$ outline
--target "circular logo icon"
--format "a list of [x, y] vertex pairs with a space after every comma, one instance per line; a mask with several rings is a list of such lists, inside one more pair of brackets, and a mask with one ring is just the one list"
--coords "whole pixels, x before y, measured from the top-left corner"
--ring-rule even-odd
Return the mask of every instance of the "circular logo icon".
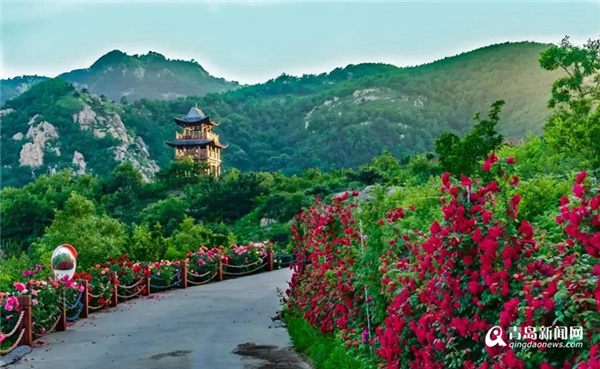
[[502, 337], [503, 331], [501, 327], [499, 326], [493, 326], [487, 333], [485, 337], [485, 342], [486, 346], [490, 347], [494, 347], [498, 345], [501, 346], [507, 346], [506, 342], [504, 341]]

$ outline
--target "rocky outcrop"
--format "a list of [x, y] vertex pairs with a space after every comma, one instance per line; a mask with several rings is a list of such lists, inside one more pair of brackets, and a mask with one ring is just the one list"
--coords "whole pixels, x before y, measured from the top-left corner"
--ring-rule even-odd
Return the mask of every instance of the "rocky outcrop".
[[88, 130], [96, 124], [96, 113], [92, 110], [90, 106], [85, 106], [82, 111], [77, 114], [73, 114], [73, 120], [80, 125], [81, 130]]
[[6, 108], [8, 109], [1, 109], [0, 112], [0, 117], [1, 117], [5, 115], [7, 115], [13, 112], [14, 112], [14, 110], [10, 108]]
[[87, 163], [85, 162], [84, 157], [80, 152], [74, 150], [72, 163], [73, 163], [75, 170], [74, 174], [77, 175], [81, 175], [85, 174], [86, 170]]
[[82, 130], [91, 130], [94, 136], [99, 139], [109, 136], [117, 140], [118, 144], [112, 148], [115, 160], [119, 162], [131, 162], [133, 166], [140, 171], [144, 180], [149, 181], [152, 177], [154, 173], [158, 172], [159, 168], [155, 161], [151, 159], [146, 145], [141, 137], [135, 137], [129, 134], [119, 114], [115, 113], [104, 115], [98, 115], [90, 106], [86, 106], [78, 113], [73, 115], [73, 121], [78, 124]]
[[263, 228], [267, 227], [271, 224], [276, 223], [278, 222], [274, 219], [268, 218], [261, 218], [260, 223], [260, 227]]
[[[21, 166], [29, 166], [34, 169], [43, 165], [44, 151], [49, 145], [49, 141], [58, 139], [59, 135], [57, 129], [51, 124], [49, 122], [43, 121], [37, 124], [34, 123], [36, 116], [29, 121], [30, 127], [24, 138], [31, 140], [31, 141], [24, 144], [20, 153], [19, 162]], [[60, 151], [58, 151], [58, 155], [60, 155]]]

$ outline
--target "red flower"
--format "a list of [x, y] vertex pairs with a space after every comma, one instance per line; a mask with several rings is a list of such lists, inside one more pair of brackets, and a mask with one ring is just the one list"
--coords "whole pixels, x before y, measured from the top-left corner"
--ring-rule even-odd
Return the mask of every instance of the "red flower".
[[510, 165], [515, 164], [515, 159], [512, 157], [510, 157], [506, 159], [506, 163]]
[[447, 172], [442, 175], [442, 183], [443, 183], [445, 187], [449, 187], [450, 184], [449, 181], [451, 174], [448, 172]]
[[472, 182], [470, 178], [464, 175], [461, 175], [461, 185], [465, 186], [469, 188], [472, 186]]
[[584, 191], [582, 186], [578, 184], [575, 184], [573, 188], [573, 192], [576, 197], [582, 199], [584, 195]]
[[576, 180], [576, 184], [581, 184], [583, 182], [587, 175], [587, 172], [585, 171], [583, 171], [577, 175]]
[[518, 231], [523, 234], [524, 238], [528, 240], [530, 240], [533, 238], [534, 232], [533, 228], [529, 222], [527, 221], [522, 221], [519, 227]]

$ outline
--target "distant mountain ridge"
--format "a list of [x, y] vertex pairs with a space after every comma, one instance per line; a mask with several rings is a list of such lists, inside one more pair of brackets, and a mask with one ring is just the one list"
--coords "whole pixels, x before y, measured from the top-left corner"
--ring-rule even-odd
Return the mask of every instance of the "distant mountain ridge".
[[152, 52], [142, 55], [130, 55], [118, 50], [114, 50], [99, 58], [90, 68], [75, 70], [58, 76], [78, 88], [87, 88], [90, 92], [100, 95], [104, 95], [115, 102], [124, 97], [131, 102], [141, 98], [166, 100], [188, 96], [202, 96], [208, 93], [215, 93], [224, 92], [239, 87], [238, 83], [215, 77], [211, 75], [200, 65], [196, 61], [171, 60], [158, 53]]
[[3, 105], [6, 101], [19, 95], [23, 93], [36, 84], [40, 82], [44, 81], [48, 79], [48, 77], [33, 75], [27, 75], [6, 79], [2, 79], [0, 82], [0, 105]]
[[[142, 55], [130, 55], [118, 50], [114, 50], [101, 57], [88, 68], [75, 70], [61, 74], [59, 77], [72, 84], [79, 89], [86, 89], [95, 94], [105, 96], [114, 101], [120, 101], [124, 96], [127, 101], [132, 102], [142, 98], [168, 100], [180, 97], [191, 96], [202, 96], [208, 93], [219, 93], [240, 87], [239, 83], [212, 76], [198, 62], [169, 59], [162, 55], [152, 51]], [[48, 79], [48, 77], [24, 76], [0, 81], [1, 93], [1, 104], [25, 91], [34, 84]]]

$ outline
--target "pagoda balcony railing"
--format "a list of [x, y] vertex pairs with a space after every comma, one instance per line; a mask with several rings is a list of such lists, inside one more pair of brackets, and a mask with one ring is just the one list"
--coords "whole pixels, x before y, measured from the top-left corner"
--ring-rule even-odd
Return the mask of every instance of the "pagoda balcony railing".
[[189, 153], [181, 152], [176, 152], [176, 159], [187, 157], [189, 157], [193, 159], [193, 160], [202, 161], [217, 162], [221, 163], [221, 160], [215, 157], [204, 154]]
[[188, 132], [180, 133], [176, 132], [176, 139], [179, 140], [201, 140], [208, 139], [218, 141], [219, 137], [218, 135], [211, 132]]

